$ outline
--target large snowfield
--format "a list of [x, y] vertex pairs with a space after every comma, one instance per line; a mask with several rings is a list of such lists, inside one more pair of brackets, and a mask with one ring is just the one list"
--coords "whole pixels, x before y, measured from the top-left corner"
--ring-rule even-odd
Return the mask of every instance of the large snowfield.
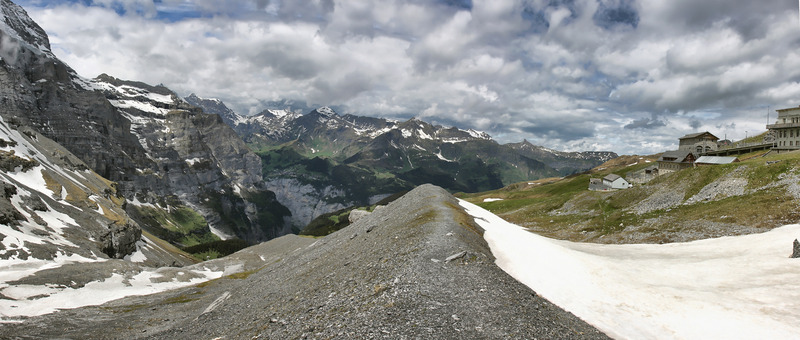
[[800, 339], [800, 259], [790, 259], [793, 239], [800, 238], [800, 225], [787, 225], [762, 234], [710, 239], [684, 243], [665, 244], [607, 245], [573, 242], [549, 239], [527, 231], [471, 203], [460, 201], [462, 205], [486, 231], [484, 235], [496, 258], [496, 263], [505, 271], [543, 297], [578, 316], [612, 337], [620, 339]]

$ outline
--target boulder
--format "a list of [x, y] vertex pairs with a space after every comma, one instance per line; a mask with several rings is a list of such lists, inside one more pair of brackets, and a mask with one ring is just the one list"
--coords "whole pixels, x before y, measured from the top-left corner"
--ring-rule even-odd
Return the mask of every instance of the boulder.
[[130, 222], [124, 224], [114, 223], [110, 224], [109, 227], [108, 232], [100, 237], [100, 240], [102, 244], [102, 252], [112, 258], [122, 259], [127, 255], [129, 255], [136, 251], [136, 241], [141, 240], [141, 229], [136, 225]]
[[361, 210], [355, 209], [350, 212], [348, 219], [350, 223], [354, 223], [360, 219], [367, 216], [371, 214], [371, 212], [365, 210]]
[[791, 258], [800, 258], [800, 242], [797, 240], [799, 239], [795, 239], [793, 243], [793, 254], [792, 252]]

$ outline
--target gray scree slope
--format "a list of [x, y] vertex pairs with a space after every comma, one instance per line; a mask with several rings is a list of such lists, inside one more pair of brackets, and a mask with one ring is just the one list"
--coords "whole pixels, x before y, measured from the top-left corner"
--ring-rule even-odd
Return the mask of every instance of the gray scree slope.
[[69, 310], [29, 319], [23, 323], [3, 325], [5, 335], [13, 334], [20, 338], [137, 339], [215, 339], [372, 338], [487, 338], [550, 339], [607, 338], [603, 333], [545, 300], [498, 268], [478, 226], [458, 205], [457, 200], [442, 189], [431, 185], [423, 185], [382, 209], [331, 235], [317, 240], [288, 235], [246, 250], [263, 258], [263, 267], [194, 286], [154, 295], [121, 299], [101, 306]]

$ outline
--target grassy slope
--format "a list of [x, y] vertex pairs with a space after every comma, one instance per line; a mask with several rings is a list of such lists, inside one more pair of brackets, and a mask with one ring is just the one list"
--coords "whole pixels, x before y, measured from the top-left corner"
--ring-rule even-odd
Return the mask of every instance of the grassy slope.
[[[655, 243], [682, 241], [734, 234], [742, 234], [763, 231], [782, 225], [799, 222], [798, 201], [782, 186], [768, 187], [790, 174], [797, 176], [800, 169], [800, 152], [781, 154], [770, 154], [765, 157], [755, 153], [740, 156], [743, 162], [720, 166], [699, 167], [661, 176], [646, 184], [615, 192], [591, 192], [587, 190], [590, 177], [599, 178], [613, 172], [623, 176], [628, 172], [654, 164], [641, 162], [627, 167], [636, 157], [620, 160], [613, 160], [595, 169], [592, 174], [582, 174], [558, 180], [520, 183], [498, 190], [475, 194], [461, 194], [462, 198], [480, 205], [506, 219], [541, 234], [562, 239], [608, 243], [650, 242]], [[706, 186], [718, 185], [719, 181], [732, 177], [746, 179], [744, 195], [686, 202]], [[678, 203], [660, 209], [637, 212], [636, 208], [644, 202], [660, 199], [667, 194], [677, 197]], [[482, 202], [486, 198], [502, 198], [502, 201]]]

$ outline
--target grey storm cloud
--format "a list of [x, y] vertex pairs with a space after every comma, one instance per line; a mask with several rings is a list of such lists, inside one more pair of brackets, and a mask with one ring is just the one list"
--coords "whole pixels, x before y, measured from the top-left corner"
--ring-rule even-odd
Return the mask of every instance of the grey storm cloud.
[[654, 129], [666, 126], [665, 122], [657, 119], [649, 118], [641, 118], [634, 121], [624, 126], [625, 129]]
[[795, 0], [756, 2], [748, 0], [434, 0], [337, 1], [333, 0], [235, 0], [222, 2], [206, 0], [106, 0], [68, 4], [38, 0], [20, 2], [53, 39], [53, 51], [85, 77], [107, 72], [117, 77], [164, 84], [180, 93], [219, 98], [242, 114], [260, 112], [266, 102], [286, 99], [347, 108], [350, 113], [400, 119], [418, 116], [426, 120], [487, 131], [503, 142], [527, 140], [542, 145], [570, 151], [585, 148], [612, 150], [621, 153], [656, 153], [673, 146], [676, 137], [699, 130], [715, 131], [723, 120], [737, 124], [721, 128], [733, 138], [764, 128], [764, 109], [796, 106], [800, 93], [800, 27]]

